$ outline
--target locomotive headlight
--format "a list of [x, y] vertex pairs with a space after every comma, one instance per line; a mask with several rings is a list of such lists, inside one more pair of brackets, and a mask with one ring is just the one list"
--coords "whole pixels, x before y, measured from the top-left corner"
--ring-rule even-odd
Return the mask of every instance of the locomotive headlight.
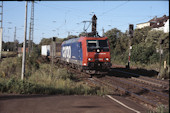
[[92, 61], [93, 59], [92, 58], [88, 58], [88, 61]]
[[109, 58], [105, 58], [106, 61], [109, 61]]

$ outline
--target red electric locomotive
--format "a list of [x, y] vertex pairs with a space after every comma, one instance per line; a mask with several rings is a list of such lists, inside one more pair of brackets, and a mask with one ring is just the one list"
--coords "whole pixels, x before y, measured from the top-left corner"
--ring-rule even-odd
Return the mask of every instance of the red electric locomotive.
[[85, 37], [76, 38], [65, 41], [62, 43], [61, 54], [61, 60], [62, 60], [64, 64], [70, 65], [71, 67], [75, 67], [78, 69], [83, 70], [87, 72], [94, 73], [96, 73], [96, 71], [107, 71], [109, 70], [111, 66], [110, 53], [110, 49], [108, 41], [109, 40], [105, 37], [87, 37], [83, 36]]
[[82, 63], [83, 69], [90, 70], [106, 70], [110, 69], [111, 64], [110, 61], [110, 49], [108, 41], [109, 40], [105, 37], [102, 38], [98, 37], [80, 37], [79, 41], [82, 43], [83, 56]]

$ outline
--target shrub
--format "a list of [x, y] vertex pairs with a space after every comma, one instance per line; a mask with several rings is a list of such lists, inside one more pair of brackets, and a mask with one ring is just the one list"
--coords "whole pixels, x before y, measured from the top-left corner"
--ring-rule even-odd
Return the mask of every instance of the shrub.
[[19, 58], [15, 57], [10, 57], [12, 58], [7, 58], [3, 59], [1, 63], [0, 64], [0, 76], [6, 77], [5, 76], [7, 77], [16, 76], [20, 75], [21, 69], [21, 60]]

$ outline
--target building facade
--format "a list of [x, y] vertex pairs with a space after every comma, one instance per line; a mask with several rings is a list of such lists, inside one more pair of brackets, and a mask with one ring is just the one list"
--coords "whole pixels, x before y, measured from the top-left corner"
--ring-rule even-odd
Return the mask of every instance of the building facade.
[[140, 23], [136, 25], [136, 29], [139, 29], [150, 26], [150, 22], [146, 22], [144, 23]]
[[164, 15], [163, 17], [157, 18], [157, 16], [156, 16], [152, 19], [147, 22], [138, 24], [136, 25], [136, 29], [139, 29], [150, 26], [152, 29], [153, 30], [159, 30], [165, 32], [163, 33], [168, 33], [169, 31], [169, 16]]

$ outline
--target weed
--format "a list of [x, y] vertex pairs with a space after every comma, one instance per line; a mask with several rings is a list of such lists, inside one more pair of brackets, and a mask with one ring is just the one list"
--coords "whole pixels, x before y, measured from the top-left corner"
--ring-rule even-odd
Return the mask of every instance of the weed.
[[155, 111], [148, 111], [148, 113], [169, 113], [169, 108], [163, 105], [158, 105]]

